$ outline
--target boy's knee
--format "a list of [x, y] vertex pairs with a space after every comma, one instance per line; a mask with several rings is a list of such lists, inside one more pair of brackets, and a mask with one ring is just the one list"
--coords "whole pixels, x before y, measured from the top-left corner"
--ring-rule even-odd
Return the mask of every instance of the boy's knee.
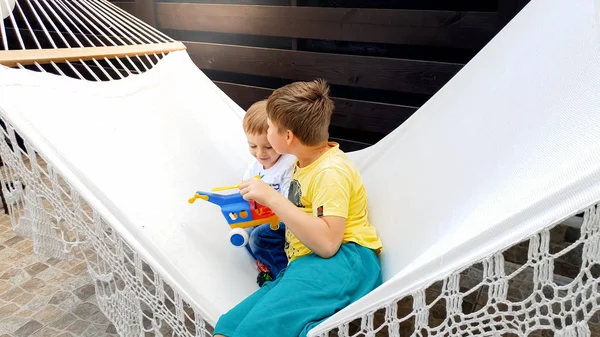
[[[269, 225], [261, 225], [259, 226], [254, 228], [254, 230], [250, 233], [249, 240], [250, 241], [252, 241], [256, 243], [259, 243], [261, 239], [265, 236], [265, 231], [263, 226], [265, 226], [269, 227]], [[266, 229], [270, 230], [269, 228]]]

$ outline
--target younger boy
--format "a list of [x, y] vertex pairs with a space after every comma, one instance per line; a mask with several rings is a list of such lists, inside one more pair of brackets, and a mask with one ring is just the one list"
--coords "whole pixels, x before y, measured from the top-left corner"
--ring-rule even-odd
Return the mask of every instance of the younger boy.
[[308, 331], [333, 314], [357, 300], [381, 284], [381, 270], [377, 254], [382, 251], [382, 242], [368, 219], [366, 192], [359, 171], [340, 149], [338, 144], [328, 141], [328, 128], [334, 105], [328, 96], [329, 89], [324, 81], [296, 82], [276, 90], [268, 99], [267, 110], [269, 120], [268, 141], [278, 153], [294, 154], [297, 160], [287, 200], [259, 179], [250, 179], [240, 184], [240, 191], [246, 200], [254, 200], [272, 209], [286, 225], [286, 252], [290, 262], [277, 280], [268, 283], [221, 317], [215, 328], [215, 335], [231, 337], [262, 336], [306, 336]]
[[[256, 160], [251, 163], [244, 175], [243, 180], [258, 176], [275, 190], [287, 198], [295, 157], [287, 154], [282, 155], [273, 150], [267, 139], [267, 128], [268, 130], [266, 107], [267, 100], [263, 100], [255, 103], [248, 109], [243, 119], [243, 126], [248, 142], [250, 152]], [[267, 281], [276, 279], [280, 271], [287, 266], [287, 257], [284, 252], [285, 236], [285, 225], [280, 222], [280, 228], [275, 231], [271, 229], [269, 223], [248, 229], [249, 237], [247, 248], [249, 252], [257, 262], [259, 273], [257, 277], [257, 283], [261, 286]]]

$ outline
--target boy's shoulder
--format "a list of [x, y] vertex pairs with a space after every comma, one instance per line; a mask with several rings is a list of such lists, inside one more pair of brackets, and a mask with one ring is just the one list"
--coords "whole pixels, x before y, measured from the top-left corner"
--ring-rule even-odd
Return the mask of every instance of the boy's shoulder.
[[354, 164], [346, 154], [344, 151], [339, 148], [339, 144], [333, 142], [329, 142], [331, 148], [325, 153], [320, 157], [319, 170], [324, 170], [328, 168], [335, 168], [345, 170], [353, 170], [356, 168]]
[[302, 173], [304, 183], [306, 183], [307, 189], [315, 193], [328, 194], [334, 199], [341, 198], [342, 189], [352, 195], [360, 190], [364, 186], [360, 172], [358, 168], [345, 152], [340, 149], [336, 142], [331, 148], [320, 157], [310, 171]]
[[331, 148], [320, 157], [317, 164], [313, 167], [312, 174], [317, 175], [329, 174], [340, 175], [340, 174], [349, 177], [353, 177], [356, 175], [360, 175], [357, 168], [352, 160], [348, 157], [344, 151], [339, 148], [339, 144], [330, 141]]

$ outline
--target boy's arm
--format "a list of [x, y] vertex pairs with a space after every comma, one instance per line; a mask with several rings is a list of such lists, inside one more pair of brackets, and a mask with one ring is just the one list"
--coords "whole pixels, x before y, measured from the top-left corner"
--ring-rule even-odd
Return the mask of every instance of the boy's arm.
[[331, 168], [318, 174], [311, 183], [314, 187], [313, 200], [313, 214], [308, 214], [297, 207], [287, 199], [262, 182], [255, 179], [243, 183], [240, 187], [245, 199], [253, 199], [272, 209], [301, 242], [316, 254], [324, 258], [329, 258], [336, 254], [341, 245], [344, 233], [349, 202], [350, 181], [342, 174]]
[[289, 230], [308, 248], [316, 254], [323, 258], [329, 258], [335, 255], [341, 246], [342, 241], [346, 224], [346, 218], [335, 216], [329, 216], [317, 217], [302, 211], [288, 200], [279, 195], [269, 207], [276, 213]]

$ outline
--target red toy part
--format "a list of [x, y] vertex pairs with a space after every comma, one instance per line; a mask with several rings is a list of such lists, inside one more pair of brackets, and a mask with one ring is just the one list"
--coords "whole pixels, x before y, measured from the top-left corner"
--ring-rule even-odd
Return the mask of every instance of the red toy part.
[[261, 219], [267, 218], [275, 215], [273, 211], [269, 208], [260, 204], [255, 201], [250, 201], [251, 208], [252, 218], [256, 220]]

